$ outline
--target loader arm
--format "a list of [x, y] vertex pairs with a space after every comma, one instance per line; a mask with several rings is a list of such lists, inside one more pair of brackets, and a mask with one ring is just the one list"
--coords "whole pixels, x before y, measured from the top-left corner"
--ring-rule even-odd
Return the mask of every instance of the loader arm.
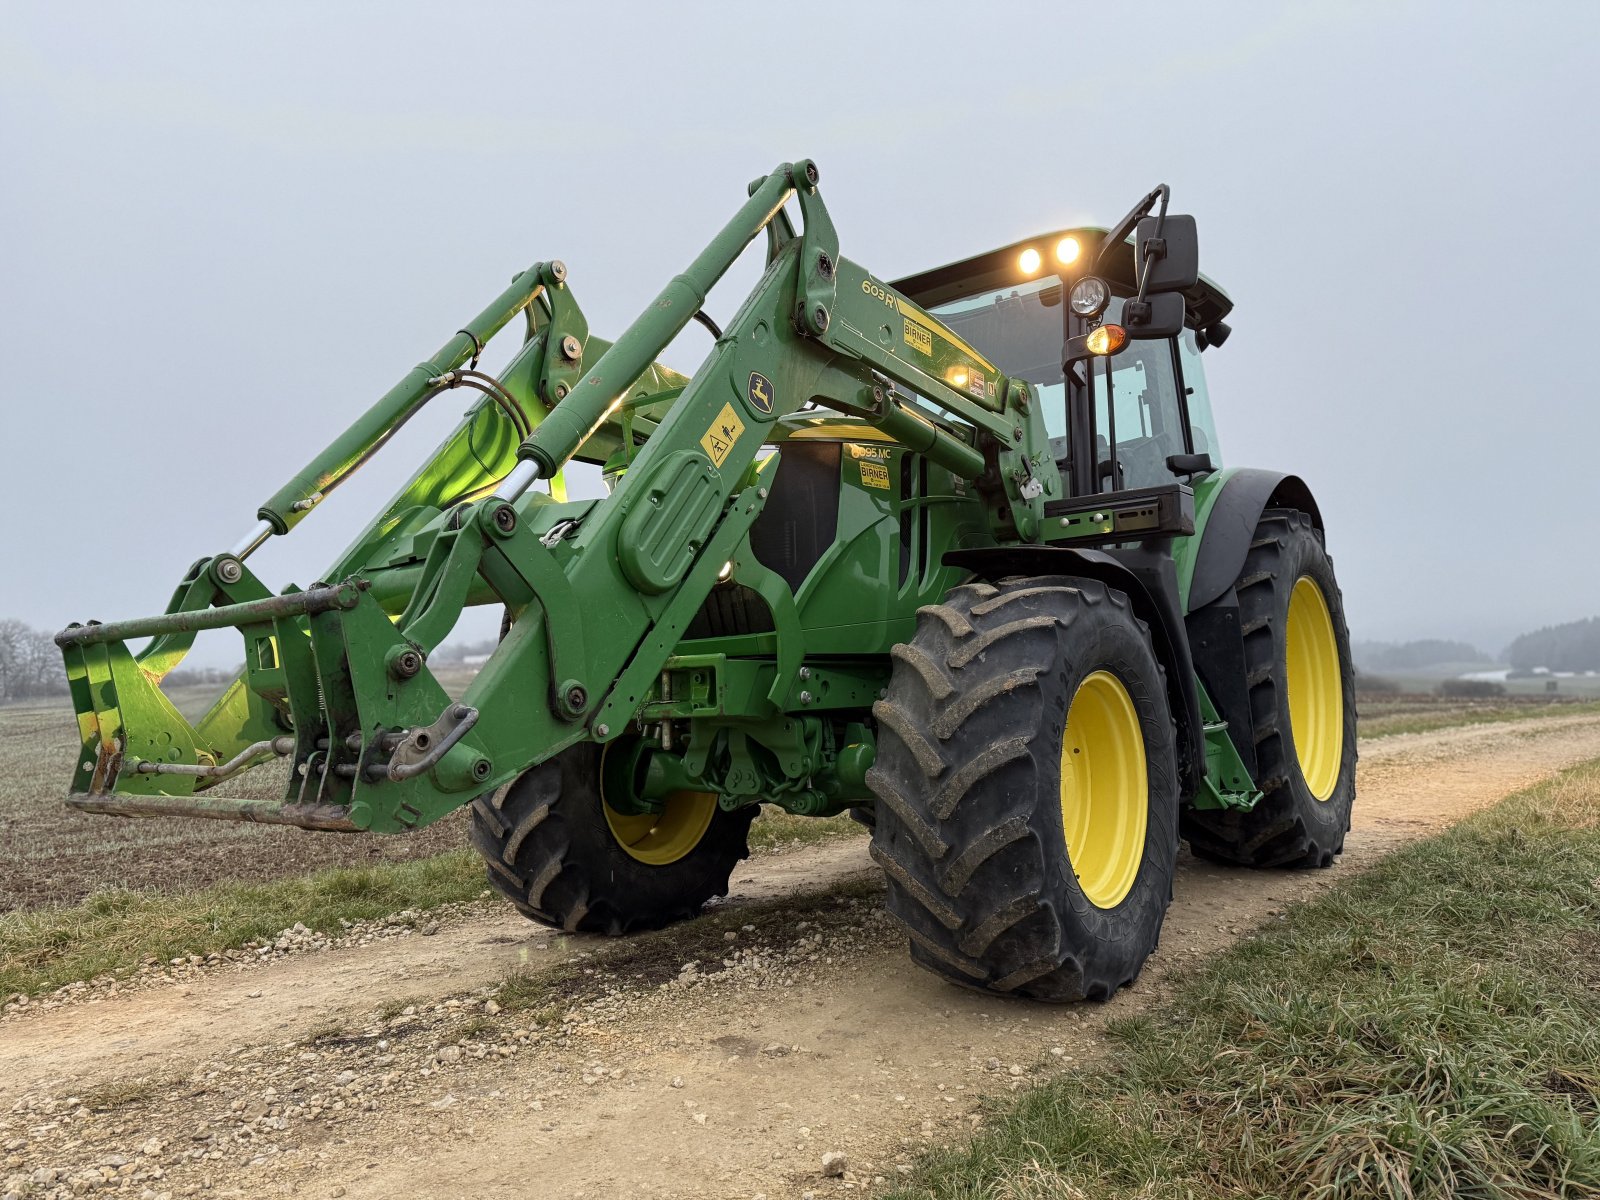
[[[59, 635], [84, 743], [68, 802], [88, 812], [197, 815], [337, 829], [399, 830], [429, 823], [579, 741], [610, 742], [628, 727], [719, 577], [747, 575], [782, 608], [784, 583], [755, 564], [747, 535], [767, 501], [781, 452], [760, 456], [775, 423], [812, 405], [852, 415], [974, 485], [995, 538], [1037, 541], [1045, 502], [1063, 495], [1040, 412], [1025, 381], [1008, 377], [935, 319], [840, 253], [811, 162], [800, 161], [754, 182], [748, 200], [701, 254], [613, 344], [590, 338], [558, 264], [537, 264], [261, 507], [258, 523], [232, 551], [197, 562], [162, 618], [68, 628]], [[426, 401], [466, 380], [486, 393], [437, 453], [366, 528], [319, 585], [272, 595], [244, 561], [265, 538], [288, 533]], [[655, 362], [745, 247], [766, 231], [767, 269], [693, 377], [674, 376]], [[197, 725], [187, 723], [158, 687], [199, 628], [238, 627], [247, 647], [244, 673]], [[451, 699], [426, 662], [469, 604], [503, 604], [514, 618], [506, 636], [458, 702]], [[573, 457], [626, 464], [604, 500], [565, 502], [530, 485], [557, 478]], [[280, 801], [246, 801], [213, 795], [242, 771], [279, 757], [291, 761], [290, 780]], [[498, 380], [472, 378], [484, 341], [521, 313], [530, 336]], [[781, 644], [766, 706], [776, 715], [802, 661], [802, 647]], [[125, 641], [146, 635], [156, 640], [137, 656]], [[783, 209], [794, 200], [803, 222], [796, 233]]]

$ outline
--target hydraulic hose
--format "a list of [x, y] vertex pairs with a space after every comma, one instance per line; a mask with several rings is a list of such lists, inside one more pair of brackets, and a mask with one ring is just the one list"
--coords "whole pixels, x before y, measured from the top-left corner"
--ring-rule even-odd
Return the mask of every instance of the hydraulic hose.
[[463, 368], [448, 372], [429, 381], [439, 386], [426, 398], [428, 399], [442, 391], [464, 386], [479, 391], [495, 402], [512, 423], [521, 438], [525, 438], [532, 432], [533, 424], [517, 400], [499, 380], [485, 373]]

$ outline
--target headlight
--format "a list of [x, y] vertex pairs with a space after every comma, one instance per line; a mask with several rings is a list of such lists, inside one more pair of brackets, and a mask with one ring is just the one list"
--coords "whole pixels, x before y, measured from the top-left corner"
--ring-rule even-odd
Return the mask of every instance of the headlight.
[[1077, 260], [1080, 253], [1080, 244], [1075, 236], [1066, 236], [1059, 241], [1055, 250], [1055, 255], [1058, 263], [1062, 265], [1069, 265]]
[[1069, 296], [1069, 304], [1072, 312], [1081, 317], [1091, 319], [1103, 312], [1110, 302], [1110, 289], [1104, 280], [1093, 276], [1085, 276], [1074, 285]]
[[1019, 259], [1019, 265], [1021, 272], [1025, 275], [1030, 276], [1038, 272], [1042, 265], [1042, 257], [1037, 249], [1030, 247], [1021, 252]]

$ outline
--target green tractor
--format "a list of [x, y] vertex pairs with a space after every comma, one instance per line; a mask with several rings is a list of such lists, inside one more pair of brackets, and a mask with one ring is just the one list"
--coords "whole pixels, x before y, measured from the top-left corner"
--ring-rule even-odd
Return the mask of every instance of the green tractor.
[[[271, 497], [237, 546], [194, 563], [162, 617], [71, 626], [60, 634], [83, 742], [67, 802], [90, 813], [215, 817], [334, 830], [409, 831], [464, 806], [491, 883], [529, 917], [567, 930], [622, 934], [689, 917], [726, 888], [760, 806], [862, 819], [916, 961], [958, 984], [1053, 1002], [1106, 997], [1134, 978], [1158, 941], [1182, 837], [1206, 860], [1257, 867], [1327, 866], [1342, 847], [1353, 802], [1356, 737], [1348, 636], [1316, 500], [1295, 475], [1221, 466], [1201, 355], [1226, 340], [1231, 300], [1199, 273], [1195, 220], [1169, 213], [1162, 185], [1112, 228], [1061, 230], [891, 283], [842, 256], [812, 161], [799, 161], [753, 181], [746, 204], [614, 343], [590, 334], [561, 262], [538, 262]], [[454, 431], [316, 584], [273, 593], [246, 564], [265, 539], [288, 534], [427, 402], [462, 387], [476, 399]], [[207, 714], [189, 723], [159, 687], [202, 629], [240, 630], [246, 665]], [[447, 694], [428, 662], [468, 604], [504, 609], [500, 645], [459, 697]], [[755, 238], [765, 237], [765, 274], [724, 326], [703, 310], [708, 291]], [[658, 363], [665, 346], [695, 320], [714, 344], [690, 377]], [[290, 763], [280, 799], [228, 797], [229, 780], [276, 759]], [[608, 496], [568, 501], [561, 473], [574, 460], [602, 467]], [[477, 369], [486, 341], [515, 321], [523, 342], [497, 376]]]

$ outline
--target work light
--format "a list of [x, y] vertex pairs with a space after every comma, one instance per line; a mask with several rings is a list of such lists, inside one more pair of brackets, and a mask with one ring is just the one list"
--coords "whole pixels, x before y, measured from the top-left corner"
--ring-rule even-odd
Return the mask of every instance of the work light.
[[1069, 299], [1070, 309], [1078, 316], [1091, 319], [1103, 312], [1109, 303], [1110, 295], [1109, 287], [1103, 279], [1093, 276], [1085, 276], [1073, 286]]

